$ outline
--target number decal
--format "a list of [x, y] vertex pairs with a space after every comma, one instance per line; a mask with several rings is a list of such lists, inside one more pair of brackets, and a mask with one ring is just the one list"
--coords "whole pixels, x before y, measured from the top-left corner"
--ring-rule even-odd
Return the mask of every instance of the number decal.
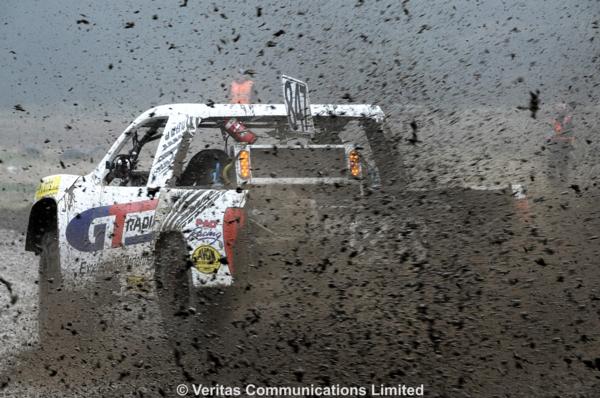
[[310, 109], [310, 104], [307, 85], [303, 82], [287, 76], [282, 76], [283, 90], [285, 104], [288, 121], [291, 130], [295, 132], [310, 134], [314, 134], [314, 126]]
[[286, 109], [287, 109], [288, 120], [291, 128], [295, 131], [297, 130], [297, 123], [296, 112], [294, 108], [293, 94], [293, 90], [291, 81], [284, 81], [284, 93]]

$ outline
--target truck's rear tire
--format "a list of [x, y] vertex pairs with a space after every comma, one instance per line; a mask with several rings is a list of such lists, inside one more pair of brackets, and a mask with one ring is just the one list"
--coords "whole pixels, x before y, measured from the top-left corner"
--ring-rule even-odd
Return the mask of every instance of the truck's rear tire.
[[39, 300], [38, 327], [39, 339], [42, 346], [56, 340], [56, 338], [61, 329], [61, 321], [59, 314], [62, 293], [61, 289], [62, 281], [59, 253], [58, 238], [56, 231], [46, 231], [41, 239], [41, 245], [39, 268]]
[[155, 280], [156, 292], [164, 328], [168, 336], [176, 343], [181, 343], [186, 334], [189, 313], [190, 301], [191, 272], [187, 257], [187, 251], [186, 244], [181, 234], [176, 232], [167, 232], [162, 234], [157, 242], [155, 251]]

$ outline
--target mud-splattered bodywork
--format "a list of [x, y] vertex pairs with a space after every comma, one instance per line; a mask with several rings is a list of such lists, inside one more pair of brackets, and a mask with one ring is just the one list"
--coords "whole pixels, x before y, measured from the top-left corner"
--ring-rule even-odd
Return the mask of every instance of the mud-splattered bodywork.
[[[186, 241], [189, 259], [192, 263], [192, 278], [194, 286], [227, 285], [232, 284], [233, 258], [237, 233], [244, 221], [244, 209], [248, 192], [244, 187], [239, 185], [233, 188], [204, 189], [196, 187], [177, 187], [175, 182], [181, 172], [182, 161], [191, 138], [202, 140], [200, 125], [204, 120], [219, 118], [246, 117], [285, 117], [285, 107], [281, 105], [225, 105], [180, 104], [160, 106], [149, 110], [136, 119], [117, 140], [94, 171], [84, 176], [57, 175], [44, 178], [36, 194], [27, 237], [27, 249], [35, 252], [40, 233], [50, 222], [45, 219], [48, 213], [38, 209], [55, 206], [63, 282], [75, 285], [97, 278], [99, 274], [118, 272], [122, 275], [151, 275], [155, 244], [163, 232], [172, 231], [180, 232]], [[156, 121], [162, 121], [164, 129], [156, 139], [158, 144], [145, 184], [137, 186], [110, 185], [106, 182], [111, 162], [138, 127]], [[380, 123], [384, 115], [378, 107], [366, 105], [312, 105], [311, 110], [314, 117], [354, 118]]]
[[234, 264], [233, 259], [233, 249], [238, 228], [243, 226], [243, 216], [241, 212], [245, 204], [246, 196], [245, 190], [239, 193], [234, 190], [200, 190], [168, 189], [161, 197], [155, 220], [158, 232], [177, 231], [182, 232], [188, 247], [189, 255], [195, 265], [192, 269], [192, 279], [194, 286], [211, 285], [231, 285]]

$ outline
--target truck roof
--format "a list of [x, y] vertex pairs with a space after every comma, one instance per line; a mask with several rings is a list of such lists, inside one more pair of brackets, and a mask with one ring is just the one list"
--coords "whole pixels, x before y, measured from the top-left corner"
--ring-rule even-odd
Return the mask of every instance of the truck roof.
[[[185, 114], [194, 117], [198, 117], [202, 119], [211, 118], [254, 117], [268, 116], [281, 117], [287, 117], [285, 104], [199, 104], [189, 103], [187, 104], [170, 104], [157, 106], [148, 110], [141, 115], [134, 121], [133, 125], [140, 123], [148, 118], [159, 117], [167, 117], [176, 114]], [[366, 104], [312, 104], [311, 109], [312, 117], [327, 116], [357, 118], [369, 118], [378, 121], [382, 121], [385, 115], [379, 106]]]

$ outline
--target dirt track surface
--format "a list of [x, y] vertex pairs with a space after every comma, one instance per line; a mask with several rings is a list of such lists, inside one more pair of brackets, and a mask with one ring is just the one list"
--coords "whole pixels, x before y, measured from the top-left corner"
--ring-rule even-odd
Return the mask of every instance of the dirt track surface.
[[600, 235], [600, 214], [597, 208], [598, 191], [565, 189], [550, 193], [530, 193], [528, 213], [518, 209], [508, 192], [456, 190], [403, 194], [376, 199], [381, 203], [355, 247], [338, 240], [321, 240], [260, 246], [243, 281], [230, 290], [210, 291], [196, 301], [195, 312], [180, 322], [190, 331], [189, 338], [177, 343], [166, 335], [153, 295], [133, 295], [100, 305], [80, 294], [64, 309], [65, 332], [54, 344], [40, 348], [36, 334], [37, 284], [36, 258], [23, 252], [23, 236], [14, 231], [2, 230], [0, 275], [11, 283], [18, 300], [12, 306], [2, 285], [2, 371], [0, 393], [6, 396], [157, 396], [175, 396], [175, 385], [182, 383], [233, 385], [314, 385], [424, 384], [427, 397], [503, 397], [507, 396], [564, 397], [596, 397], [600, 392], [600, 362], [598, 308], [600, 297], [600, 271], [597, 265]]

